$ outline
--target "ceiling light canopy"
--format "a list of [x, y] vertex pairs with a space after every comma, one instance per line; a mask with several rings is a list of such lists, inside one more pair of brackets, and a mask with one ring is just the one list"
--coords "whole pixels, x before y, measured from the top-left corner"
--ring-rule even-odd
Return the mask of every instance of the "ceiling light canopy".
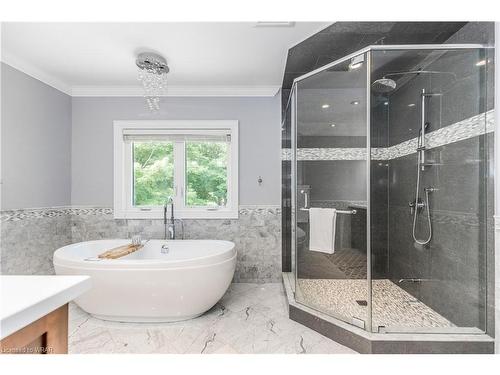
[[149, 107], [153, 111], [159, 110], [159, 105], [160, 97], [164, 95], [167, 81], [166, 77], [169, 70], [166, 59], [158, 54], [150, 52], [146, 52], [138, 55], [136, 60], [136, 64], [139, 69], [138, 79], [141, 81], [144, 89], [144, 96]]

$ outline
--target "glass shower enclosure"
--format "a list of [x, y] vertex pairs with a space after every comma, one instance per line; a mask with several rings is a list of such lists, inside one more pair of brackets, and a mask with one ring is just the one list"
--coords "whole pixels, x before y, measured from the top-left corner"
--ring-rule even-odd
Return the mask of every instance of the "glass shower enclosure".
[[292, 271], [295, 278], [294, 293], [297, 302], [371, 332], [486, 333], [491, 306], [490, 270], [493, 254], [491, 222], [492, 214], [491, 194], [493, 182], [491, 168], [493, 140], [492, 50], [480, 45], [412, 45], [408, 46], [370, 46], [296, 79], [286, 110], [286, 120], [291, 122], [291, 157]]

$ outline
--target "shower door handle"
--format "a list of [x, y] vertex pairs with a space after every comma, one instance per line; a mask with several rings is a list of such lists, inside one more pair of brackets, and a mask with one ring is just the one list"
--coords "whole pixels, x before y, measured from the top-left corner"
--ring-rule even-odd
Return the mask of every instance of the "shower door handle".
[[303, 189], [300, 191], [304, 196], [304, 207], [302, 208], [309, 208], [309, 195], [308, 191], [307, 191]]

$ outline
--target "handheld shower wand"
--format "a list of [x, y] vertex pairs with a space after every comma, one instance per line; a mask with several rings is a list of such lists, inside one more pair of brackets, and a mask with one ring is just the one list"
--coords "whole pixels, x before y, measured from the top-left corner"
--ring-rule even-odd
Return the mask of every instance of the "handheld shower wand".
[[[421, 174], [425, 169], [425, 154], [426, 148], [425, 133], [429, 123], [425, 121], [425, 114], [426, 98], [439, 95], [439, 94], [426, 93], [424, 88], [421, 94], [421, 125], [417, 142], [417, 174], [415, 194], [415, 200], [409, 204], [413, 215], [412, 236], [415, 242], [420, 245], [426, 245], [432, 240], [432, 226], [430, 212], [429, 194], [438, 190], [433, 187], [428, 187], [424, 188], [425, 198], [425, 202], [422, 202], [419, 197], [419, 193], [421, 180]], [[416, 229], [417, 217], [421, 210], [426, 209], [427, 213], [428, 237], [424, 240], [419, 240], [416, 235]]]

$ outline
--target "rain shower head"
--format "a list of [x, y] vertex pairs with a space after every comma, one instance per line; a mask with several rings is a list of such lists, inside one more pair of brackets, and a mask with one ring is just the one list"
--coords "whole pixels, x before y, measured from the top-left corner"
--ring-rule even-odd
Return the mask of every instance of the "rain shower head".
[[395, 80], [388, 78], [389, 76], [393, 76], [413, 74], [419, 75], [422, 74], [438, 74], [451, 75], [454, 81], [456, 81], [456, 77], [455, 73], [443, 71], [436, 71], [416, 70], [411, 71], [395, 72], [387, 74], [381, 78], [374, 81], [371, 86], [374, 92], [383, 93], [387, 93], [395, 90], [397, 85]]
[[372, 90], [379, 93], [387, 93], [393, 91], [396, 87], [396, 83], [394, 80], [387, 78], [382, 78], [374, 81], [371, 86], [372, 86]]

